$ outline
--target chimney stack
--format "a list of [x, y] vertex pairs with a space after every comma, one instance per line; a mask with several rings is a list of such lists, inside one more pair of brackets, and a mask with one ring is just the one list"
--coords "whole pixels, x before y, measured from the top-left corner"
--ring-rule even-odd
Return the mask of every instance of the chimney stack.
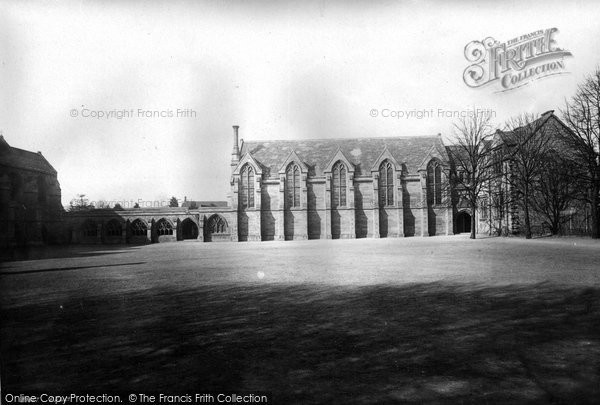
[[239, 161], [240, 157], [239, 145], [238, 134], [239, 127], [238, 124], [233, 126], [234, 134], [232, 156], [232, 167], [235, 163], [236, 166]]

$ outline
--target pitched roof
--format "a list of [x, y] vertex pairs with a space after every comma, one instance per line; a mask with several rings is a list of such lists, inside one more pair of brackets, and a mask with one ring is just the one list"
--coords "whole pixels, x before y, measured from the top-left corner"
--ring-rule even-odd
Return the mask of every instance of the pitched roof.
[[263, 171], [269, 176], [275, 176], [291, 152], [295, 151], [299, 157], [308, 166], [310, 176], [322, 175], [324, 169], [339, 149], [355, 167], [355, 175], [369, 175], [374, 164], [386, 147], [392, 155], [400, 164], [405, 163], [408, 173], [416, 173], [419, 166], [434, 147], [445, 162], [448, 158], [441, 137], [442, 136], [429, 136], [372, 138], [329, 139], [258, 141], [243, 142], [241, 152], [242, 156], [249, 152], [262, 166]]
[[467, 160], [468, 156], [467, 152], [464, 148], [459, 145], [447, 145], [446, 149], [451, 160], [460, 162], [461, 161]]
[[225, 201], [203, 201], [189, 200], [185, 200], [181, 205], [181, 207], [187, 208], [191, 207], [193, 203], [195, 203], [197, 207], [226, 207], [228, 203]]
[[510, 131], [505, 131], [497, 130], [498, 135], [502, 141], [504, 143], [509, 146], [512, 146], [516, 144], [518, 140], [522, 138], [522, 135], [526, 135], [529, 133], [533, 134], [543, 126], [547, 122], [550, 117], [554, 116], [553, 112], [555, 111], [551, 110], [544, 113], [538, 118], [530, 122], [523, 126], [514, 129]]
[[13, 147], [8, 144], [2, 135], [0, 135], [0, 165], [6, 166], [12, 168], [22, 169], [56, 175], [56, 171], [40, 152], [33, 152]]

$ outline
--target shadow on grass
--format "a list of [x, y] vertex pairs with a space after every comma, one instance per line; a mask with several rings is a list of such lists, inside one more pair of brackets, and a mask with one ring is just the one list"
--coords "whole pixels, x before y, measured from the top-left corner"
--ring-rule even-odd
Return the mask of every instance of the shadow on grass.
[[98, 265], [82, 266], [62, 267], [31, 270], [20, 270], [4, 271], [0, 271], [0, 277], [3, 276], [16, 275], [38, 273], [55, 272], [70, 271], [100, 268], [130, 266], [146, 264], [146, 262], [128, 262], [130, 263], [106, 264]]
[[1, 355], [4, 392], [23, 392], [27, 390], [141, 392], [145, 391], [174, 393], [228, 390], [273, 392], [275, 403], [595, 403], [600, 394], [600, 289], [567, 288], [549, 284], [487, 288], [477, 286], [434, 283], [393, 287], [385, 286], [345, 288], [310, 285], [223, 285], [191, 290], [155, 289], [123, 295], [106, 295], [74, 300], [2, 309]]
[[0, 262], [49, 259], [64, 258], [73, 258], [99, 256], [129, 252], [136, 249], [140, 249], [143, 245], [46, 245], [42, 246], [13, 247], [0, 251]]

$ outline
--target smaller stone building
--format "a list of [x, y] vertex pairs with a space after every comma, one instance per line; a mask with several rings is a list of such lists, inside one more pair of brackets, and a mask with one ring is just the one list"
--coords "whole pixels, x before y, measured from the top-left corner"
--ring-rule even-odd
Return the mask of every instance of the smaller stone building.
[[71, 243], [92, 244], [142, 244], [189, 240], [208, 241], [228, 241], [232, 239], [232, 223], [235, 223], [235, 212], [221, 202], [212, 207], [203, 207], [191, 209], [187, 207], [178, 207], [142, 208], [121, 210], [107, 209], [96, 209], [72, 212], [65, 214], [65, 225]]
[[46, 243], [58, 243], [63, 242], [61, 192], [60, 185], [57, 178], [57, 172], [40, 152], [33, 152], [13, 147], [9, 145], [2, 135], [0, 136], [0, 247], [5, 247], [31, 245]]
[[[525, 127], [515, 128], [511, 131], [497, 130], [491, 138], [489, 146], [491, 163], [489, 181], [483, 186], [476, 217], [477, 233], [496, 235], [519, 235], [524, 233], [524, 223], [523, 198], [515, 188], [515, 184], [519, 183], [519, 174], [515, 167], [514, 155], [517, 144], [525, 138], [545, 137], [544, 147], [556, 154], [556, 160], [560, 162], [559, 158], [572, 155], [563, 141], [570, 130], [550, 109]], [[558, 212], [562, 219], [561, 234], [587, 234], [590, 229], [590, 207], [573, 196]], [[453, 188], [455, 199], [453, 203], [456, 228], [457, 233], [470, 232], [472, 212], [469, 205], [461, 196], [461, 186], [455, 184]], [[543, 235], [549, 232], [548, 218], [536, 211], [535, 206], [530, 203], [530, 221], [533, 234]], [[462, 160], [455, 156], [461, 153], [461, 148], [454, 146], [447, 146], [452, 165], [452, 176], [461, 176], [461, 167], [456, 163]], [[534, 182], [538, 185], [544, 182], [560, 181], [556, 175], [548, 177], [548, 173], [538, 175]], [[531, 198], [538, 197], [535, 193], [538, 187], [534, 187]], [[520, 137], [514, 134], [518, 131], [523, 131]], [[548, 199], [560, 196], [549, 194]], [[569, 181], [576, 181], [572, 173]]]

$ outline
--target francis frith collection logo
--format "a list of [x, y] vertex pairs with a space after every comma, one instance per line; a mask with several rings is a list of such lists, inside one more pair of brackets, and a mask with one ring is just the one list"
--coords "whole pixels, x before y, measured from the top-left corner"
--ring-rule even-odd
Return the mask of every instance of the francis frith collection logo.
[[464, 70], [463, 79], [467, 86], [476, 88], [493, 83], [499, 83], [499, 92], [511, 90], [524, 86], [535, 80], [553, 75], [567, 73], [564, 58], [572, 55], [569, 51], [559, 48], [554, 35], [558, 32], [558, 28], [551, 28], [522, 35], [502, 43], [490, 37], [480, 41], [472, 41], [465, 46], [464, 55], [471, 64]]

